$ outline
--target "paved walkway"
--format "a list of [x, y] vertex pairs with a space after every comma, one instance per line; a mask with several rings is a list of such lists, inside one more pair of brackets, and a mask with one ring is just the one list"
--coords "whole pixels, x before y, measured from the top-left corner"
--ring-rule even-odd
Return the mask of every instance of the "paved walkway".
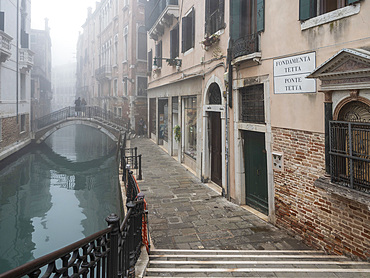
[[300, 241], [291, 237], [285, 232], [262, 220], [248, 211], [228, 201], [217, 193], [209, 188], [149, 139], [137, 138], [130, 141], [131, 147], [138, 147], [138, 154], [142, 154], [143, 181], [139, 181], [139, 185], [149, 205], [149, 218], [150, 234], [153, 246], [158, 249], [220, 249], [259, 250], [300, 250], [309, 248]]

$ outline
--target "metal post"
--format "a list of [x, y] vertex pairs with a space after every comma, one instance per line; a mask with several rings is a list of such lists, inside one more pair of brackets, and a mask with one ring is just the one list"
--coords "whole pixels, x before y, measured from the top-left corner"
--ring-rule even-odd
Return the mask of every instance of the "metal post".
[[126, 205], [128, 210], [132, 209], [132, 212], [130, 216], [129, 223], [129, 229], [127, 237], [127, 240], [129, 252], [129, 262], [128, 273], [127, 277], [130, 278], [134, 278], [135, 276], [135, 240], [134, 242], [135, 224], [136, 206], [138, 205], [131, 201]]
[[138, 169], [137, 153], [137, 147], [135, 147], [134, 150], [135, 161], [134, 165], [134, 169]]
[[115, 214], [110, 214], [106, 219], [106, 221], [110, 227], [111, 224], [113, 226], [112, 230], [110, 234], [110, 251], [108, 254], [108, 259], [107, 278], [117, 278], [118, 276], [118, 244], [119, 228], [120, 230], [119, 223], [119, 217]]
[[139, 169], [138, 180], [142, 180], [142, 169], [141, 164], [142, 166], [141, 161], [142, 155], [141, 154], [137, 157], [139, 157]]

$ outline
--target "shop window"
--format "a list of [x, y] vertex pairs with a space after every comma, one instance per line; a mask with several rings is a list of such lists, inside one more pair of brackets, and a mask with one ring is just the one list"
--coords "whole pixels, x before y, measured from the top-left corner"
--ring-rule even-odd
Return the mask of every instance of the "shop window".
[[158, 104], [158, 114], [159, 120], [158, 118], [159, 126], [159, 136], [158, 136], [160, 140], [162, 139], [167, 142], [168, 142], [168, 99], [159, 99]]
[[188, 15], [182, 18], [182, 53], [184, 53], [188, 50], [194, 47], [195, 43], [195, 12], [194, 8], [193, 8]]
[[184, 136], [185, 150], [184, 148], [185, 153], [194, 159], [196, 159], [197, 143], [197, 98], [195, 97], [190, 97], [185, 99], [184, 98], [185, 120], [185, 128], [184, 132], [185, 132]]
[[144, 26], [140, 26], [138, 30], [138, 53], [137, 58], [140, 60], [146, 60], [147, 56], [146, 57], [147, 45], [147, 34]]
[[224, 27], [225, 26], [224, 19], [224, 0], [206, 0], [205, 19], [206, 20], [205, 25], [205, 32], [208, 36], [213, 34]]
[[140, 96], [146, 96], [147, 94], [147, 77], [137, 77], [137, 95]]
[[301, 21], [318, 16], [319, 15], [327, 13], [360, 1], [361, 0], [300, 0], [299, 5], [299, 18]]
[[179, 56], [179, 25], [176, 25], [170, 32], [170, 58], [174, 59], [175, 58]]
[[244, 122], [253, 123], [258, 123], [263, 124], [265, 123], [264, 102], [264, 95], [263, 84], [256, 85], [245, 87], [240, 89], [240, 121]]

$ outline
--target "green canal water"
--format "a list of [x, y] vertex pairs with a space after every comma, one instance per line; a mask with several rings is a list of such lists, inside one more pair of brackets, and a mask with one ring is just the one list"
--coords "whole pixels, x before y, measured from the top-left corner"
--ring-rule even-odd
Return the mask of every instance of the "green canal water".
[[121, 204], [122, 200], [119, 186], [118, 165], [115, 158], [116, 152], [116, 145], [109, 137], [97, 130], [83, 125], [76, 125], [63, 128], [54, 133], [42, 144], [23, 154], [14, 156], [1, 166], [0, 171], [0, 273], [4, 272], [63, 247], [103, 229], [107, 226], [105, 219], [112, 211], [122, 217]]

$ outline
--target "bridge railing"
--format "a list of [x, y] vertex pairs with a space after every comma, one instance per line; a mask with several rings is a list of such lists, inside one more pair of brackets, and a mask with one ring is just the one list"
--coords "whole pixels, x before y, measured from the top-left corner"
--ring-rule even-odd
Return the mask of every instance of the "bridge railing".
[[122, 128], [127, 129], [128, 123], [125, 121], [118, 115], [110, 111], [105, 110], [100, 107], [96, 106], [87, 106], [77, 109], [71, 106], [72, 107], [67, 107], [51, 113], [42, 117], [36, 119], [33, 123], [33, 130], [36, 131], [69, 118], [97, 118], [101, 120], [106, 121], [115, 125]]

